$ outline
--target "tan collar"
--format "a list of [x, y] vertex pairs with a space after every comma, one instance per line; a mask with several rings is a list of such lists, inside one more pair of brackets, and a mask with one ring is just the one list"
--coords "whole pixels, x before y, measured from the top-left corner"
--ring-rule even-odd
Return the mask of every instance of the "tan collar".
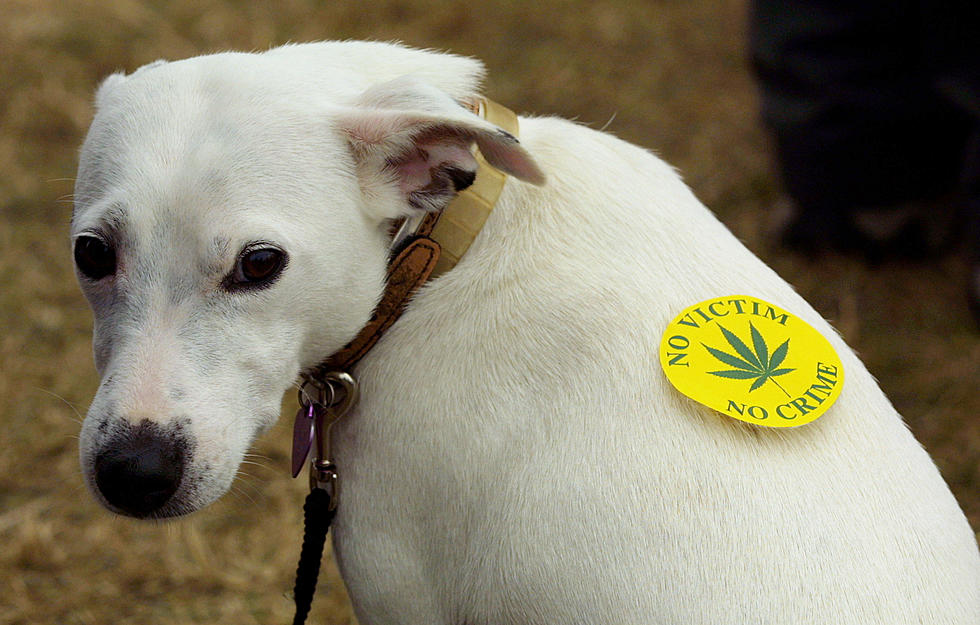
[[[321, 380], [331, 371], [349, 372], [370, 349], [403, 312], [413, 294], [428, 280], [452, 269], [466, 252], [481, 230], [497, 202], [506, 180], [506, 175], [489, 164], [477, 150], [475, 155], [478, 165], [476, 176], [472, 185], [463, 191], [440, 213], [431, 213], [413, 222], [405, 222], [394, 237], [392, 249], [398, 252], [389, 262], [385, 291], [370, 321], [351, 342], [316, 368], [312, 375]], [[467, 104], [470, 110], [513, 135], [518, 137], [518, 119], [515, 113], [496, 102], [480, 97]]]
[[[499, 198], [506, 180], [506, 175], [488, 163], [477, 149], [476, 158], [478, 165], [477, 174], [473, 184], [459, 193], [442, 213], [429, 236], [441, 246], [442, 252], [432, 274], [433, 278], [453, 268], [463, 256], [481, 230]], [[519, 129], [517, 115], [500, 104], [480, 97], [473, 105], [474, 112], [517, 138]]]

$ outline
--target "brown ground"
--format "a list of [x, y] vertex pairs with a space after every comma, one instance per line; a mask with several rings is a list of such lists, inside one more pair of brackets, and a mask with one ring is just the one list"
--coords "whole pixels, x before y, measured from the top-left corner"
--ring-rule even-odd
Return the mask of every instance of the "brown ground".
[[[334, 38], [398, 39], [417, 46], [443, 48], [485, 59], [491, 72], [487, 93], [516, 109], [572, 117], [653, 149], [679, 168], [700, 197], [831, 320], [859, 352], [940, 467], [976, 529], [980, 526], [980, 341], [961, 300], [962, 264], [956, 257], [929, 265], [888, 265], [873, 269], [836, 256], [815, 263], [780, 252], [765, 236], [765, 209], [778, 196], [745, 57], [743, 0], [629, 2], [625, 0], [443, 3], [432, 0], [357, 2], [302, 0], [247, 4], [228, 0], [116, 1], [0, 0], [0, 424], [0, 624], [190, 623], [233, 624], [288, 622], [292, 610], [288, 595], [298, 551], [302, 484], [287, 479], [288, 426], [282, 425], [263, 438], [230, 497], [184, 522], [162, 525], [136, 523], [109, 516], [89, 498], [77, 471], [76, 440], [79, 420], [96, 386], [89, 348], [90, 316], [73, 280], [67, 234], [76, 151], [91, 114], [91, 93], [100, 78], [115, 69], [131, 70], [157, 58], [175, 58], [224, 49], [263, 49], [282, 42]], [[324, 577], [311, 622], [345, 623], [352, 620], [339, 580], [332, 571]]]

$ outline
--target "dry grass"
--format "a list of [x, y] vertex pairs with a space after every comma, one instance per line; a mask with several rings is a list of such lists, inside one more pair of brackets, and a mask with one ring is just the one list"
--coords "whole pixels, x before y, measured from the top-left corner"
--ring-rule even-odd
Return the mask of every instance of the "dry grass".
[[[427, 0], [362, 3], [293, 0], [271, 3], [240, 3], [227, 0], [115, 1], [0, 0], [0, 418], [4, 430], [0, 459], [0, 624], [179, 623], [233, 624], [289, 621], [289, 597], [298, 544], [303, 486], [286, 478], [288, 434], [284, 425], [265, 436], [230, 497], [178, 525], [139, 524], [110, 517], [91, 501], [78, 475], [75, 445], [79, 418], [96, 386], [89, 350], [90, 315], [74, 284], [66, 235], [76, 149], [91, 115], [90, 94], [102, 75], [161, 58], [174, 58], [223, 49], [263, 49], [278, 43], [326, 38], [399, 39], [414, 45], [447, 49], [484, 58], [490, 69], [489, 94], [515, 108], [572, 117], [655, 149], [678, 167], [702, 199], [834, 321], [863, 356], [921, 441], [930, 449], [973, 523], [980, 528], [980, 402], [975, 388], [980, 375], [980, 342], [959, 299], [963, 273], [955, 259], [928, 266], [890, 266], [871, 270], [844, 258], [812, 263], [772, 250], [763, 234], [764, 210], [776, 194], [744, 54], [743, 0], [632, 2], [626, 0], [452, 3]], [[339, 578], [327, 573], [311, 621], [341, 623], [352, 621]]]

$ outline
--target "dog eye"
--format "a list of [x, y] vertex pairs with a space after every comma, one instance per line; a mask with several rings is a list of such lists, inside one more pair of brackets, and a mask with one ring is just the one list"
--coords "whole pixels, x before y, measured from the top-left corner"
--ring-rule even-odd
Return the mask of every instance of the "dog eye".
[[232, 274], [225, 280], [225, 288], [231, 289], [263, 287], [271, 284], [282, 271], [286, 263], [286, 254], [277, 248], [266, 247], [252, 249], [247, 249], [240, 255]]
[[89, 279], [96, 281], [114, 273], [116, 269], [116, 257], [115, 250], [100, 237], [89, 235], [83, 235], [76, 239], [74, 247], [74, 260], [80, 272]]

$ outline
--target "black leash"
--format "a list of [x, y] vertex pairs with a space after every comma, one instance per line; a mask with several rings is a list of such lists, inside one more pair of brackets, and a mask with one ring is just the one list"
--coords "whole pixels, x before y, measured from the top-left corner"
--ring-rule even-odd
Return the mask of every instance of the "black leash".
[[294, 598], [296, 610], [292, 625], [303, 625], [309, 613], [315, 591], [327, 534], [336, 512], [331, 506], [331, 496], [325, 489], [313, 488], [306, 498], [304, 506], [304, 535], [294, 589]]
[[[357, 384], [353, 377], [343, 371], [331, 371], [320, 377], [304, 376], [304, 382], [299, 392], [300, 407], [294, 425], [292, 471], [294, 478], [300, 473], [307, 458], [312, 456], [310, 466], [310, 491], [304, 503], [304, 535], [294, 588], [295, 613], [293, 625], [303, 625], [309, 613], [316, 588], [326, 537], [336, 513], [336, 505], [339, 498], [339, 484], [336, 466], [329, 459], [330, 452], [329, 435], [331, 425], [350, 410], [358, 398]], [[307, 386], [316, 391], [315, 397], [306, 392]]]

